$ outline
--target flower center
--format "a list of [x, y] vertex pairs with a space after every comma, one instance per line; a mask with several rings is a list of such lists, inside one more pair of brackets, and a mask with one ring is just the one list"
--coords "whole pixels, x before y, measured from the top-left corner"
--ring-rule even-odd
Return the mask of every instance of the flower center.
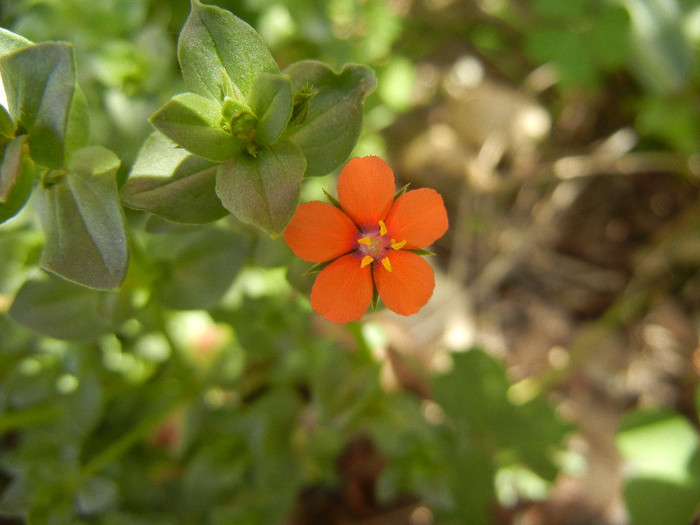
[[377, 227], [363, 228], [358, 235], [357, 244], [357, 250], [361, 257], [361, 266], [362, 268], [376, 261], [380, 261], [387, 271], [391, 272], [391, 264], [387, 256], [390, 249], [399, 250], [406, 244], [405, 240], [398, 242], [388, 236], [388, 231], [384, 222], [379, 220]]

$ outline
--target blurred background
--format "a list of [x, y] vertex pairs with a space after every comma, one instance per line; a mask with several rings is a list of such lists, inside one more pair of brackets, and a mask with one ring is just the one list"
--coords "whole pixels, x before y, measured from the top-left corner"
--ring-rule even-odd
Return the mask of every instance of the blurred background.
[[[428, 305], [409, 319], [381, 310], [348, 327], [328, 324], [310, 310], [305, 266], [285, 246], [229, 219], [222, 229], [175, 225], [127, 211], [132, 240], [132, 264], [123, 291], [96, 292], [52, 278], [41, 299], [48, 306], [8, 317], [9, 307], [32, 293], [31, 283], [44, 279], [36, 266], [43, 239], [31, 212], [0, 225], [0, 523], [380, 525], [610, 525], [698, 523], [700, 497], [699, 412], [700, 246], [700, 3], [696, 0], [223, 0], [216, 3], [254, 25], [281, 66], [312, 57], [338, 68], [351, 61], [374, 69], [379, 87], [365, 102], [364, 130], [354, 155], [381, 155], [395, 170], [398, 186], [433, 187], [443, 195], [450, 219], [450, 231], [433, 247], [437, 289]], [[175, 42], [190, 8], [185, 0], [1, 0], [0, 25], [36, 42], [55, 39], [73, 42], [80, 85], [89, 102], [92, 142], [111, 148], [122, 159], [121, 184], [151, 128], [147, 117], [184, 87], [178, 69]], [[304, 200], [335, 192], [335, 174], [306, 182]]]

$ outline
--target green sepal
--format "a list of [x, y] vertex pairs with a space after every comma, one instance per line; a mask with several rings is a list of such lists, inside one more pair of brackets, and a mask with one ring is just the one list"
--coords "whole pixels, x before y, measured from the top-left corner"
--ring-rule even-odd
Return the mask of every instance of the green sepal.
[[325, 262], [317, 263], [312, 266], [306, 270], [303, 274], [304, 275], [311, 275], [317, 273], [321, 271], [326, 267], [333, 261], [327, 261]]
[[37, 208], [46, 239], [39, 263], [42, 268], [66, 279], [95, 289], [111, 289], [120, 285], [126, 274], [129, 255], [123, 213], [119, 202], [115, 178], [120, 162], [114, 153], [100, 146], [92, 146], [77, 151], [69, 159], [66, 170], [46, 173], [42, 184], [37, 190]]
[[0, 57], [0, 69], [7, 97], [10, 115], [19, 128], [29, 136], [28, 141], [32, 159], [45, 167], [59, 169], [63, 167], [65, 159], [65, 143], [67, 123], [75, 88], [75, 73], [72, 48], [70, 44], [58, 42], [50, 42], [28, 46]]
[[120, 195], [123, 204], [129, 207], [146, 211], [170, 221], [188, 224], [202, 224], [218, 220], [229, 213], [222, 205], [215, 191], [216, 164], [179, 148], [165, 136], [156, 131], [147, 140], [139, 153], [128, 180], [121, 189]]
[[410, 182], [409, 182], [396, 192], [394, 196], [394, 201], [396, 200], [404, 194], [408, 189], [410, 185]]
[[261, 144], [269, 145], [275, 143], [280, 137], [286, 128], [292, 114], [293, 102], [291, 83], [287, 76], [264, 73], [257, 77], [250, 99], [250, 107], [258, 118], [258, 125], [255, 131], [255, 140]]
[[229, 89], [222, 80], [222, 72], [226, 75], [243, 100], [248, 99], [256, 79], [260, 73], [280, 73], [277, 64], [259, 35], [251, 26], [225, 9], [211, 5], [204, 5], [198, 0], [192, 0], [190, 14], [181, 32], [178, 42], [178, 57], [184, 80], [188, 90], [221, 102]]
[[324, 189], [322, 190], [324, 194], [324, 195], [329, 202], [330, 204], [339, 209], [342, 211], [342, 208], [338, 200]]
[[282, 233], [291, 219], [296, 209], [299, 197], [301, 180], [306, 166], [304, 155], [291, 142], [281, 141], [271, 146], [261, 148], [256, 157], [245, 153], [219, 166], [216, 181], [216, 192], [225, 208], [241, 220], [259, 227], [274, 237]]
[[229, 132], [222, 129], [222, 121], [221, 104], [215, 101], [194, 93], [183, 93], [173, 97], [159, 110], [149, 120], [155, 128], [178, 145], [190, 152], [215, 162], [223, 162], [238, 155], [243, 149], [244, 144], [242, 140], [234, 138]]
[[35, 174], [34, 164], [29, 156], [26, 140], [27, 136], [21, 136], [12, 140], [5, 145], [0, 166], [0, 223], [4, 222], [18, 213], [24, 206], [32, 191]]
[[[346, 160], [356, 143], [361, 130], [362, 120], [362, 103], [365, 97], [375, 89], [376, 78], [373, 72], [365, 66], [353, 64], [346, 65], [339, 73], [334, 72], [329, 66], [319, 61], [305, 60], [290, 65], [284, 72], [291, 77], [293, 93], [316, 92], [308, 101], [308, 106], [301, 124], [289, 127], [286, 136], [300, 148], [307, 160], [307, 176], [315, 176], [327, 174], [340, 165]], [[294, 115], [291, 119], [296, 122]]]
[[406, 250], [421, 256], [433, 256], [437, 254], [435, 253], [423, 248], [419, 248], [421, 249], [416, 249]]
[[373, 294], [371, 304], [372, 312], [376, 312], [379, 306], [380, 297], [378, 291], [375, 286], [373, 290]]

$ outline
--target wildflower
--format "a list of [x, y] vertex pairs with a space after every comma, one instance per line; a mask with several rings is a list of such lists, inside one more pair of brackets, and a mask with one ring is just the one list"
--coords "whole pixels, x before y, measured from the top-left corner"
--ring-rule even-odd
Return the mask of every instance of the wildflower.
[[433, 268], [415, 251], [427, 247], [443, 235], [449, 226], [442, 198], [436, 191], [426, 188], [408, 191], [395, 198], [395, 180], [391, 168], [377, 156], [351, 159], [343, 169], [339, 177], [337, 206], [318, 201], [300, 204], [284, 234], [287, 244], [297, 256], [309, 262], [329, 263], [317, 276], [311, 294], [311, 306], [329, 321], [343, 323], [359, 319], [371, 304], [376, 290], [387, 308], [401, 315], [409, 315], [418, 311], [431, 297], [434, 287]]

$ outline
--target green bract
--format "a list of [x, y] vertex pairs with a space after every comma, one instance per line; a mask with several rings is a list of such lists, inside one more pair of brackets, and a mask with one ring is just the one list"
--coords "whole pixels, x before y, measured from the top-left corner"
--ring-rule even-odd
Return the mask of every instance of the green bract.
[[[355, 65], [346, 66], [339, 74], [321, 62], [305, 61], [293, 65], [282, 73], [260, 37], [250, 26], [226, 10], [192, 0], [190, 14], [178, 40], [178, 56], [185, 84], [190, 92], [176, 95], [150, 118], [159, 135], [146, 142], [121, 193], [124, 204], [179, 222], [200, 223], [219, 218], [221, 208], [275, 236], [284, 230], [296, 209], [302, 176], [322, 175], [331, 171], [345, 161], [357, 141], [361, 125], [363, 100], [375, 87], [375, 75], [367, 68]], [[196, 161], [191, 155], [214, 164]]]

